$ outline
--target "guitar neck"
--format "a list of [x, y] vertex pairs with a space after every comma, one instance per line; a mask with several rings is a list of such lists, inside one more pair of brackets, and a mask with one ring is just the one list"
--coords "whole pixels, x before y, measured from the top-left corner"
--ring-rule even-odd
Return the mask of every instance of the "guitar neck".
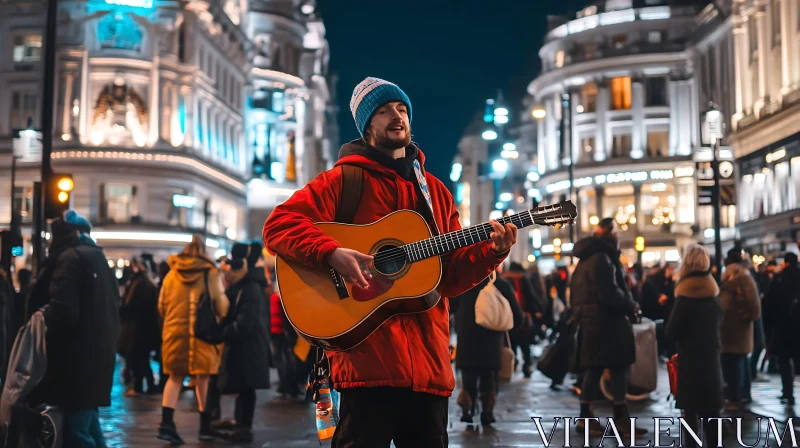
[[[483, 223], [478, 225], [465, 228], [427, 239], [401, 246], [410, 262], [414, 262], [435, 256], [442, 255], [464, 247], [490, 240], [490, 236], [493, 231], [491, 224]], [[498, 219], [497, 222], [504, 226], [511, 223], [520, 229], [536, 224], [549, 225], [564, 222], [563, 216], [553, 216], [553, 212], [560, 210], [560, 205], [547, 205]]]

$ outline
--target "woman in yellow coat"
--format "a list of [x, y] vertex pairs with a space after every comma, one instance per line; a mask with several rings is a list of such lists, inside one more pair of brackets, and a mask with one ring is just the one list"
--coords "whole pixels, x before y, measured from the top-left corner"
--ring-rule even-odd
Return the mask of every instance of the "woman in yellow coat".
[[207, 272], [209, 293], [219, 322], [226, 314], [229, 306], [220, 272], [205, 253], [204, 237], [196, 235], [181, 253], [168, 258], [170, 270], [164, 280], [159, 297], [158, 308], [163, 321], [162, 340], [162, 360], [164, 372], [170, 376], [163, 391], [162, 406], [162, 421], [159, 428], [158, 438], [174, 444], [182, 444], [183, 440], [178, 434], [173, 418], [175, 408], [186, 376], [191, 374], [195, 386], [201, 423], [200, 440], [211, 440], [215, 434], [210, 425], [211, 417], [205, 410], [210, 375], [218, 374], [222, 350], [220, 346], [214, 346], [194, 337], [194, 329], [198, 304], [206, 289], [204, 278]]

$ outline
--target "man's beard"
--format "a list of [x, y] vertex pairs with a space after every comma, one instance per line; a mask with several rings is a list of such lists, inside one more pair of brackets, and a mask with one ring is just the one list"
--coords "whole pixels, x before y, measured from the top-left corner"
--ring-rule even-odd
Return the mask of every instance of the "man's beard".
[[374, 132], [373, 137], [374, 141], [372, 142], [373, 146], [390, 150], [405, 148], [410, 145], [411, 137], [410, 128], [408, 128], [404, 137], [397, 139], [389, 137], [387, 131], [380, 133]]

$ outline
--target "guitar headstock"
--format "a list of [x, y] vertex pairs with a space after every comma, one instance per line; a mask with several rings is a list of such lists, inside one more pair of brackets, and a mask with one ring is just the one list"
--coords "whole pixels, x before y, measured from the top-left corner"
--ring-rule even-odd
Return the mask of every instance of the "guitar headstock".
[[556, 204], [540, 206], [529, 211], [535, 224], [548, 226], [559, 227], [563, 225], [572, 225], [577, 215], [577, 210], [575, 204], [568, 200]]

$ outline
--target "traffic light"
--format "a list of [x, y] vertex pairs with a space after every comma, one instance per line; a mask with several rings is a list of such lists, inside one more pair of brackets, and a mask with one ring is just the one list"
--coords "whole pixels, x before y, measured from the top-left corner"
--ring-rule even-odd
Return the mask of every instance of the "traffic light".
[[52, 173], [48, 181], [45, 208], [45, 219], [54, 219], [63, 215], [64, 212], [69, 209], [70, 205], [71, 193], [74, 187], [74, 182], [70, 174], [58, 173]]
[[640, 253], [644, 252], [645, 248], [645, 238], [642, 236], [637, 236], [635, 239], [634, 245], [634, 249], [638, 252]]

